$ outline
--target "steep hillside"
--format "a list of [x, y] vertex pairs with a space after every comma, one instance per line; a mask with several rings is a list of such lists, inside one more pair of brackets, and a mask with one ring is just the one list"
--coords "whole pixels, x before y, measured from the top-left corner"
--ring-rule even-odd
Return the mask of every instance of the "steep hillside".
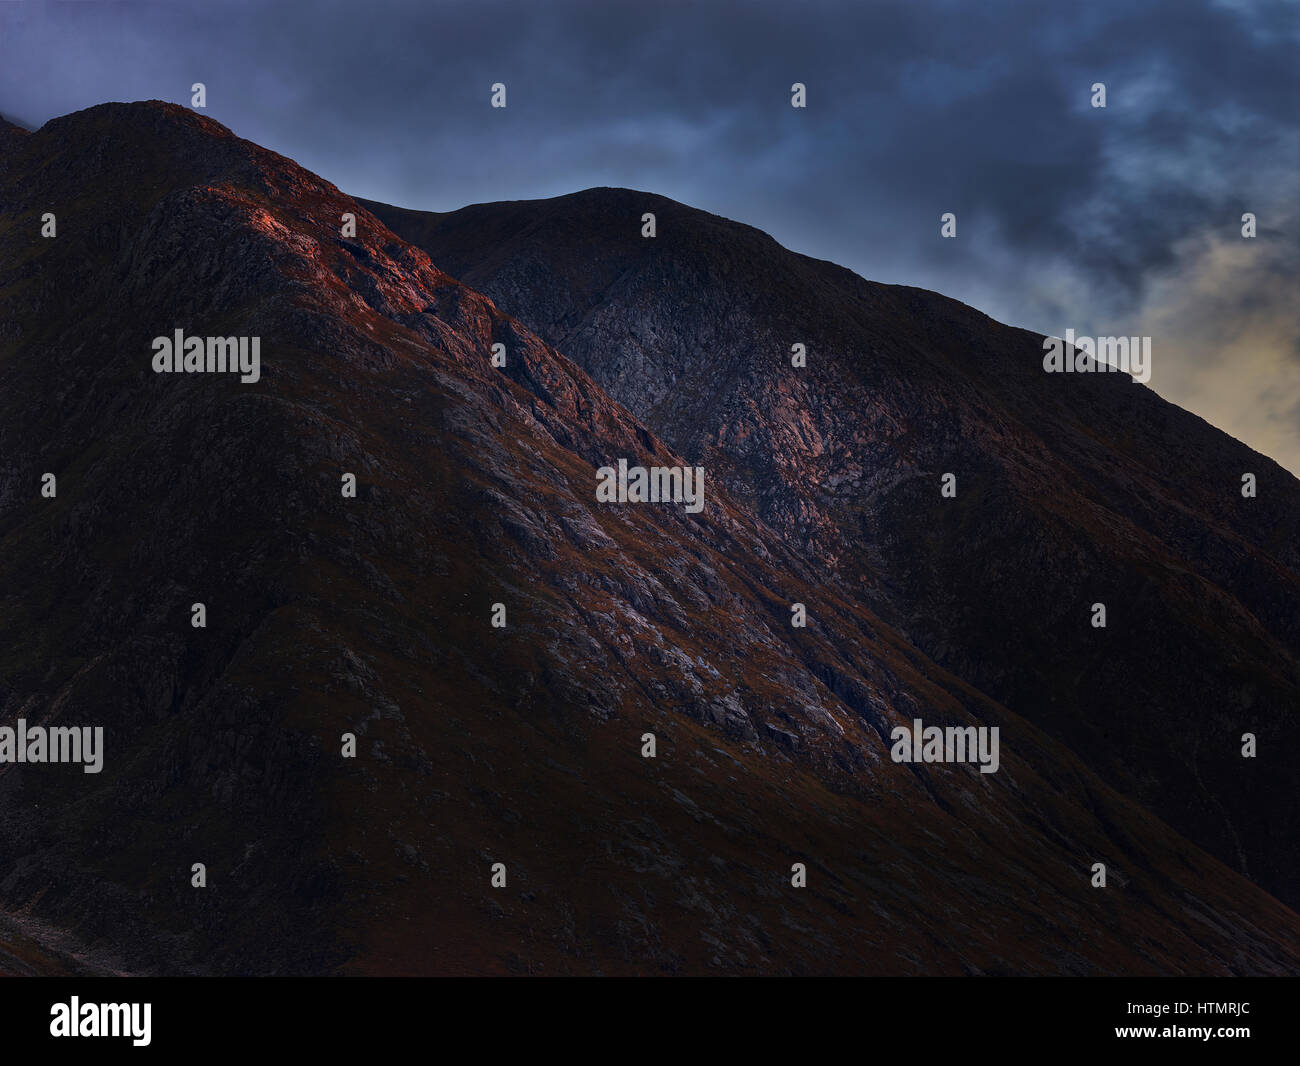
[[[56, 120], [5, 148], [0, 188], [0, 724], [103, 725], [105, 767], [0, 764], [0, 906], [34, 958], [72, 958], [97, 971], [192, 973], [1274, 973], [1300, 970], [1300, 917], [1101, 782], [1059, 743], [928, 659], [713, 478], [704, 508], [597, 503], [596, 469], [621, 459], [652, 466], [686, 461], [565, 358], [324, 181], [181, 107], [152, 103], [101, 106]], [[1000, 727], [1001, 768], [891, 762], [886, 737], [910, 720]], [[259, 337], [260, 375], [153, 372], [153, 339], [184, 334]], [[792, 602], [810, 605], [808, 628], [790, 627]], [[1108, 888], [1090, 887], [1092, 863], [1107, 863]], [[44, 212], [56, 214], [58, 237], [39, 237]], [[791, 885], [792, 864], [807, 864], [807, 888]], [[657, 758], [641, 757], [646, 731], [657, 734]], [[356, 213], [356, 236], [340, 236], [343, 214]], [[206, 865], [207, 887], [192, 887], [193, 863]], [[356, 759], [340, 757], [347, 733], [357, 737]], [[491, 627], [495, 603], [506, 605], [508, 625]]]
[[[934, 292], [867, 282], [843, 268], [790, 252], [759, 231], [650, 194], [620, 189], [595, 189], [551, 200], [477, 205], [439, 216], [368, 204], [390, 226], [577, 362], [613, 397], [688, 459], [706, 464], [738, 499], [946, 668], [1063, 741], [1116, 788], [1150, 807], [1184, 834], [1292, 904], [1300, 900], [1300, 866], [1295, 851], [1300, 782], [1293, 754], [1300, 746], [1300, 482], [1273, 462], [1121, 374], [1044, 373], [1042, 336], [1008, 327]], [[1153, 337], [1153, 381], [1176, 354]], [[1257, 736], [1258, 757], [1242, 759], [1242, 734]], [[657, 236], [641, 237], [643, 213], [656, 214]], [[807, 367], [791, 366], [791, 346], [806, 345]], [[1106, 605], [1106, 628], [1092, 626], [1096, 602]], [[1241, 495], [1247, 472], [1257, 479], [1257, 497]], [[955, 474], [956, 496], [940, 495], [946, 473]]]

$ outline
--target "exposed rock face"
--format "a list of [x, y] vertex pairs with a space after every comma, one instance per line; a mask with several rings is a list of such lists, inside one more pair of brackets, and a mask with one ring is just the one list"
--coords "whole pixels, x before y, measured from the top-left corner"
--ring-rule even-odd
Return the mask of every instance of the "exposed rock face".
[[[551, 200], [478, 205], [442, 215], [367, 205], [398, 232], [564, 352], [671, 446], [708, 468], [764, 520], [942, 665], [1061, 740], [1119, 790], [1141, 801], [1184, 834], [1293, 905], [1300, 900], [1300, 866], [1295, 853], [1300, 776], [1300, 482], [1276, 464], [1120, 374], [1045, 374], [1041, 336], [1002, 325], [964, 305], [924, 290], [870, 283], [842, 268], [790, 252], [759, 231], [646, 193], [595, 189]], [[1243, 760], [1241, 736], [1249, 731], [1261, 744], [1257, 760]], [[657, 215], [657, 237], [640, 237], [640, 219], [647, 210]], [[957, 497], [941, 498], [941, 474], [956, 474]], [[791, 367], [793, 343], [807, 346], [807, 368]], [[1106, 604], [1107, 628], [1092, 627], [1092, 604]], [[1258, 497], [1242, 498], [1244, 473], [1257, 477]], [[1165, 357], [1157, 336], [1152, 353], [1156, 378]]]
[[[1106, 784], [1058, 740], [931, 660], [805, 545], [836, 543], [845, 514], [809, 490], [797, 469], [845, 452], [795, 391], [779, 403], [760, 397], [770, 477], [750, 481], [718, 440], [655, 433], [553, 348], [320, 178], [180, 107], [156, 103], [93, 107], [0, 146], [0, 687], [0, 722], [105, 726], [105, 769], [0, 764], [0, 968], [233, 973], [805, 973], [1274, 973], [1300, 970], [1300, 917]], [[596, 468], [617, 461], [678, 466], [703, 453], [721, 465], [698, 516], [672, 504], [610, 505], [595, 501]], [[891, 762], [888, 731], [921, 716], [929, 724], [999, 726], [1002, 768]], [[260, 337], [261, 379], [151, 371], [153, 337], [188, 334]], [[939, 394], [917, 397], [911, 418], [948, 418]], [[741, 404], [725, 417], [740, 435], [760, 424]], [[1091, 863], [1107, 863], [1110, 888], [1090, 887]], [[57, 214], [58, 238], [37, 238], [45, 211]], [[810, 605], [808, 628], [790, 627], [793, 602]], [[658, 758], [641, 758], [642, 733], [657, 734]], [[808, 888], [791, 887], [791, 864], [807, 864]], [[205, 863], [209, 887], [191, 888], [192, 864]], [[343, 734], [356, 734], [358, 758], [340, 758]], [[57, 474], [57, 497], [40, 496], [42, 473]], [[507, 628], [490, 627], [493, 603], [507, 605]], [[356, 237], [340, 236], [341, 215], [357, 214]], [[507, 866], [507, 887], [488, 885], [496, 862]], [[192, 604], [205, 604], [207, 628], [191, 627]], [[340, 493], [344, 473], [357, 475], [357, 498]], [[657, 408], [686, 418], [666, 391]]]

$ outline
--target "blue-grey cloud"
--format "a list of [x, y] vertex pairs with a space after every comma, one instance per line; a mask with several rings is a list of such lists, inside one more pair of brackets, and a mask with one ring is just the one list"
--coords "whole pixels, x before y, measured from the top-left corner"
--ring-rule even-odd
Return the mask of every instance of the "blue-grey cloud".
[[[1008, 321], [1051, 333], [1120, 334], [1150, 327], [1157, 360], [1151, 386], [1300, 471], [1300, 372], [1293, 357], [1300, 340], [1294, 305], [1300, 271], [1296, 205], [1300, 202], [1300, 5], [1284, 1], [1102, 0], [1085, 5], [937, 0], [628, 3], [518, 0], [391, 3], [118, 2], [0, 3], [0, 109], [33, 123], [108, 99], [188, 99], [192, 82], [206, 83], [209, 115], [361, 196], [440, 211], [479, 201], [550, 196], [598, 185], [641, 187], [758, 226], [796, 250], [845, 264], [867, 277], [937, 289]], [[1239, 219], [1247, 210], [1259, 216], [1260, 237], [1243, 242]], [[506, 110], [489, 108], [489, 86], [499, 80], [509, 87]], [[939, 215], [958, 214], [958, 240], [939, 238]], [[808, 85], [808, 109], [788, 106], [794, 81]], [[1092, 83], [1106, 83], [1108, 107], [1089, 106]], [[1268, 385], [1261, 403], [1248, 383], [1228, 386], [1243, 374]]]

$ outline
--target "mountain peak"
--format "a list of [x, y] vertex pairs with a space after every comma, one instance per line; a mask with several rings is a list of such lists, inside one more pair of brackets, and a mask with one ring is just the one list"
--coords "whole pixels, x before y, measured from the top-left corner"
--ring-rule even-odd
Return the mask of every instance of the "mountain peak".
[[216, 137], [238, 139], [229, 128], [191, 108], [173, 102], [156, 99], [129, 102], [111, 101], [98, 104], [52, 119], [41, 127], [41, 131], [81, 130], [101, 136], [133, 130], [161, 132], [169, 128], [187, 128], [202, 131]]

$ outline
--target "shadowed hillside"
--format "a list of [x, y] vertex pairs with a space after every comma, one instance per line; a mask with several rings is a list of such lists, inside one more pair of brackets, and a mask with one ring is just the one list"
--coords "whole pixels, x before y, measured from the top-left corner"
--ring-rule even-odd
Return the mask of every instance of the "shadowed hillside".
[[[647, 426], [579, 367], [326, 182], [188, 110], [158, 103], [97, 106], [0, 141], [0, 721], [104, 726], [103, 773], [65, 765], [0, 764], [0, 905], [26, 959], [72, 958], [96, 971], [191, 973], [1281, 973], [1300, 969], [1300, 917], [1108, 785], [1021, 708], [1007, 707], [926, 656], [895, 624], [898, 600], [829, 576], [737, 462], [707, 452], [707, 506], [598, 504], [595, 470], [616, 461], [675, 466], [696, 458], [695, 440]], [[889, 730], [913, 720], [1000, 727], [1001, 768], [891, 762]], [[260, 338], [260, 380], [247, 385], [232, 373], [153, 373], [152, 340], [174, 332]], [[809, 604], [808, 628], [790, 627], [793, 602]], [[1092, 863], [1107, 863], [1108, 888], [1090, 887]], [[45, 212], [57, 215], [58, 237], [39, 237]], [[807, 865], [807, 889], [791, 886], [792, 864]], [[642, 758], [645, 732], [657, 735], [657, 758]], [[206, 866], [207, 887], [191, 887], [193, 863]], [[57, 475], [57, 496], [41, 495], [43, 473]], [[341, 758], [345, 733], [356, 736], [357, 758]], [[497, 602], [509, 613], [504, 629], [489, 624]], [[341, 236], [343, 214], [356, 214], [356, 236]], [[19, 949], [0, 932], [0, 963]]]
[[[838, 266], [790, 252], [759, 231], [641, 191], [601, 188], [550, 200], [477, 205], [439, 216], [368, 204], [392, 228], [576, 361], [613, 397], [692, 462], [704, 462], [740, 501], [940, 664], [1064, 742], [1113, 786], [1150, 807], [1184, 834], [1293, 905], [1300, 897], [1300, 868], [1294, 849], [1300, 786], [1292, 753], [1300, 749], [1300, 487], [1291, 473], [1120, 373], [1045, 374], [1041, 336], [999, 324], [967, 306], [925, 290], [871, 283]], [[1178, 357], [1154, 337], [1153, 372]], [[1257, 735], [1258, 757], [1241, 758], [1243, 733]], [[641, 238], [644, 212], [656, 213], [657, 237]], [[807, 367], [790, 366], [794, 343], [806, 345]], [[1092, 627], [1094, 602], [1107, 606], [1106, 629]], [[956, 497], [940, 496], [943, 474], [956, 475]], [[1256, 498], [1241, 495], [1246, 472], [1257, 478]]]

